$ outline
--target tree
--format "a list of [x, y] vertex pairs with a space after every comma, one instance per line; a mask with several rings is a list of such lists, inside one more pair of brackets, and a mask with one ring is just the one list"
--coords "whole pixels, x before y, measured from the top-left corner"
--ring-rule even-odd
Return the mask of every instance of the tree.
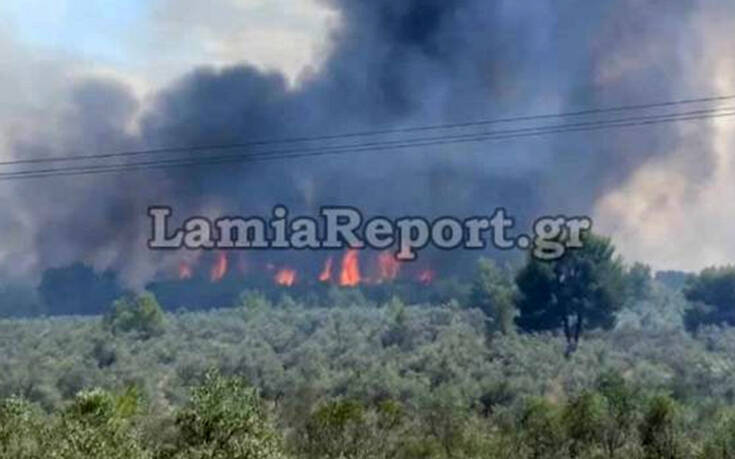
[[676, 271], [671, 270], [667, 271], [657, 271], [655, 275], [655, 280], [659, 283], [674, 291], [679, 291], [683, 289], [689, 277], [688, 273], [681, 271]]
[[470, 294], [470, 306], [478, 308], [484, 312], [488, 319], [488, 332], [499, 331], [506, 334], [513, 332], [513, 324], [517, 311], [515, 305], [516, 289], [511, 275], [505, 270], [501, 270], [491, 259], [481, 258], [478, 263], [477, 273]]
[[396, 457], [398, 448], [405, 435], [404, 419], [405, 415], [403, 405], [391, 400], [385, 400], [371, 408], [356, 400], [334, 400], [322, 404], [309, 414], [298, 436], [300, 457], [319, 459], [384, 459]]
[[553, 458], [562, 458], [565, 447], [565, 434], [561, 414], [558, 408], [545, 399], [539, 398], [528, 399], [520, 416], [518, 430], [522, 439], [522, 446], [527, 449], [527, 457], [532, 459]]
[[96, 273], [91, 267], [78, 263], [68, 267], [45, 270], [38, 290], [45, 307], [45, 312], [51, 315], [89, 315], [100, 314], [113, 300], [121, 295], [122, 291], [114, 274], [110, 272]]
[[735, 458], [735, 417], [732, 413], [728, 413], [718, 424], [716, 428], [710, 435], [705, 443], [700, 457], [710, 459], [730, 459]]
[[25, 400], [17, 397], [14, 397], [0, 401], [0, 457], [7, 458], [17, 458], [21, 459], [43, 457], [41, 446], [44, 437], [43, 426], [41, 421], [40, 411]]
[[5, 284], [0, 286], [0, 318], [4, 318], [8, 317], [13, 318], [31, 317], [38, 316], [45, 313], [40, 300], [37, 290], [32, 287], [18, 284]]
[[139, 398], [137, 392], [133, 390], [117, 396], [100, 389], [79, 392], [68, 408], [62, 412], [58, 420], [47, 433], [44, 443], [46, 454], [42, 457], [51, 457], [63, 459], [95, 459], [99, 458], [122, 459], [152, 459], [151, 454], [143, 448], [138, 433], [131, 424], [131, 417], [138, 412]]
[[735, 266], [705, 268], [699, 275], [689, 277], [683, 292], [686, 299], [691, 302], [691, 306], [685, 311], [684, 323], [689, 331], [696, 331], [701, 325], [714, 324], [720, 324], [735, 325]]
[[421, 417], [430, 437], [436, 441], [447, 458], [458, 457], [467, 444], [468, 424], [470, 417], [467, 401], [461, 391], [454, 387], [446, 384], [437, 388], [420, 400], [422, 413]]
[[523, 330], [530, 331], [556, 330], [562, 328], [567, 341], [567, 356], [576, 350], [581, 334], [585, 328], [601, 327], [605, 329], [611, 328], [615, 322], [615, 313], [621, 308], [625, 294], [624, 272], [621, 259], [615, 256], [615, 249], [609, 238], [605, 238], [588, 233], [583, 238], [582, 248], [568, 250], [561, 259], [553, 261], [543, 261], [530, 257], [526, 265], [519, 273], [516, 280], [520, 293], [518, 304], [520, 313], [517, 323]]
[[661, 395], [652, 398], [638, 428], [641, 445], [646, 459], [676, 459], [682, 457], [678, 426], [679, 407], [669, 396]]
[[181, 459], [213, 459], [217, 458], [240, 459], [273, 459], [285, 457], [280, 436], [270, 421], [257, 389], [246, 385], [240, 379], [224, 377], [216, 372], [208, 372], [203, 385], [195, 389], [187, 406], [179, 411], [176, 417], [177, 434], [172, 448], [162, 453], [161, 457]]
[[626, 293], [629, 299], [634, 300], [644, 300], [650, 297], [653, 289], [653, 278], [651, 272], [651, 267], [642, 263], [636, 263], [628, 269], [625, 276], [627, 292]]
[[143, 339], [147, 339], [162, 333], [164, 328], [164, 313], [155, 296], [149, 292], [145, 292], [140, 295], [127, 295], [115, 301], [111, 309], [103, 319], [103, 325], [114, 333], [123, 332], [138, 332]]
[[305, 427], [305, 449], [309, 457], [320, 458], [350, 458], [357, 457], [361, 451], [365, 448], [367, 428], [365, 408], [362, 403], [352, 400], [341, 400], [327, 403], [318, 408], [309, 418]]
[[610, 371], [599, 376], [597, 383], [597, 390], [606, 401], [605, 405], [606, 415], [603, 421], [602, 436], [602, 446], [609, 458], [614, 458], [619, 450], [625, 446], [632, 435], [632, 427], [637, 416], [638, 397], [636, 393], [619, 373]]
[[602, 443], [605, 424], [605, 399], [595, 392], [585, 392], [570, 401], [565, 407], [562, 414], [562, 420], [566, 429], [566, 435], [569, 441], [568, 452], [570, 458], [589, 457], [589, 451]]
[[248, 320], [254, 319], [264, 312], [271, 310], [273, 306], [269, 299], [260, 291], [252, 290], [245, 290], [240, 294], [239, 303], [244, 311], [245, 317]]
[[381, 336], [381, 342], [384, 348], [395, 345], [400, 347], [406, 345], [409, 341], [409, 328], [407, 325], [408, 316], [405, 305], [399, 298], [394, 296], [385, 307], [388, 318], [388, 328]]

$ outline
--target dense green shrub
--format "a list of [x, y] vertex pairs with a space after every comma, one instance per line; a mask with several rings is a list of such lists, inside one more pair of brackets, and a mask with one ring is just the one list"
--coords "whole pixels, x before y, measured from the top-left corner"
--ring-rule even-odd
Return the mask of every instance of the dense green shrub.
[[532, 459], [542, 459], [564, 458], [566, 442], [562, 413], [560, 409], [545, 399], [534, 398], [527, 401], [520, 417], [518, 428], [520, 432], [525, 454]]
[[42, 457], [42, 443], [44, 439], [46, 427], [42, 424], [41, 415], [38, 409], [23, 399], [13, 397], [0, 401], [0, 457], [5, 458], [30, 459]]
[[723, 417], [707, 440], [699, 456], [702, 459], [735, 459], [735, 415], [729, 413]]
[[507, 270], [500, 270], [491, 259], [483, 258], [478, 263], [477, 271], [470, 295], [469, 306], [482, 310], [487, 317], [488, 333], [498, 331], [506, 334], [514, 331], [514, 322], [517, 312], [515, 303], [517, 294], [515, 285], [512, 278], [512, 274]]
[[604, 415], [601, 427], [601, 445], [608, 458], [615, 458], [619, 451], [631, 443], [635, 423], [638, 416], [638, 406], [640, 402], [638, 395], [619, 373], [612, 371], [608, 371], [599, 376], [597, 383], [597, 389], [604, 400]]
[[310, 416], [304, 428], [303, 437], [304, 452], [311, 458], [328, 459], [351, 458], [365, 457], [369, 447], [368, 429], [365, 408], [360, 402], [348, 400], [329, 402], [319, 407]]
[[153, 294], [149, 292], [145, 292], [139, 295], [130, 294], [119, 299], [114, 302], [111, 309], [105, 316], [103, 320], [103, 325], [114, 333], [136, 332], [142, 338], [147, 339], [160, 334], [164, 332], [164, 313], [158, 302]]
[[[0, 400], [7, 398], [0, 411], [0, 458], [130, 457], [136, 459], [255, 457], [334, 457], [420, 459], [523, 459], [680, 458], [729, 457], [735, 433], [727, 420], [735, 400], [735, 330], [727, 327], [705, 327], [694, 336], [675, 326], [660, 327], [641, 320], [635, 325], [587, 332], [584, 345], [569, 359], [563, 359], [564, 338], [553, 334], [499, 333], [486, 340], [485, 313], [456, 303], [411, 305], [389, 295], [381, 305], [309, 305], [286, 299], [245, 315], [242, 308], [166, 315], [166, 333], [141, 334], [136, 328], [113, 330], [110, 319], [65, 318], [0, 321]], [[661, 303], [657, 321], [674, 321], [682, 304], [669, 302], [656, 285], [645, 303]]]
[[720, 324], [735, 325], [735, 266], [709, 268], [702, 271], [699, 275], [690, 277], [684, 289], [684, 295], [691, 303], [691, 307], [686, 311], [685, 324], [689, 330], [696, 331], [701, 325]]
[[285, 457], [280, 436], [270, 421], [257, 389], [246, 385], [240, 379], [224, 377], [214, 372], [209, 372], [206, 376], [204, 384], [194, 390], [189, 403], [177, 413], [175, 420], [177, 432], [172, 443], [160, 453], [160, 457], [174, 459], [216, 459], [220, 458], [237, 459], [273, 459]]
[[585, 392], [570, 401], [562, 411], [562, 420], [566, 429], [565, 433], [569, 443], [568, 450], [570, 458], [587, 457], [602, 446], [604, 440], [606, 409], [606, 402], [604, 398], [595, 392]]
[[676, 459], [684, 457], [679, 429], [679, 408], [675, 402], [667, 396], [659, 395], [650, 399], [647, 408], [639, 425], [640, 442], [646, 459]]

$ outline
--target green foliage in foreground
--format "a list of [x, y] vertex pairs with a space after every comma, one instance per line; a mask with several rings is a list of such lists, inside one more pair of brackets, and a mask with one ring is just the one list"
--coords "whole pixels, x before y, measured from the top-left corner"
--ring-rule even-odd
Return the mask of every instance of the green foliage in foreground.
[[279, 435], [269, 422], [256, 389], [245, 387], [239, 380], [210, 373], [202, 386], [195, 389], [188, 404], [172, 416], [173, 429], [154, 443], [143, 434], [146, 416], [151, 414], [139, 410], [139, 400], [135, 391], [128, 391], [119, 396], [97, 389], [79, 393], [66, 408], [47, 415], [21, 399], [10, 398], [0, 404], [0, 457], [19, 459], [57, 458], [62, 459], [196, 459], [230, 459], [285, 458]]
[[[731, 383], [735, 378], [735, 329], [702, 329], [695, 337], [685, 332], [678, 321], [663, 328], [639, 328], [648, 321], [627, 319], [618, 329], [589, 333], [583, 346], [568, 359], [563, 358], [564, 337], [550, 334], [487, 333], [485, 312], [456, 305], [406, 305], [396, 298], [379, 307], [305, 308], [290, 298], [272, 304], [251, 295], [240, 309], [167, 315], [162, 332], [142, 340], [137, 332], [114, 332], [95, 318], [44, 319], [25, 321], [0, 321], [0, 401], [0, 458], [115, 458], [186, 459], [258, 457], [399, 459], [492, 458], [523, 459], [613, 458], [672, 459], [735, 458], [735, 396]], [[654, 291], [639, 313], [646, 317], [657, 312], [644, 306], [661, 302]]]
[[[723, 459], [735, 457], [735, 415], [724, 415], [715, 428], [698, 444], [685, 434], [682, 409], [667, 395], [641, 396], [632, 392], [623, 378], [602, 379], [597, 390], [585, 391], [563, 403], [555, 403], [545, 398], [531, 397], [502, 416], [481, 417], [444, 394], [424, 407], [412, 407], [409, 414], [403, 404], [390, 400], [369, 404], [351, 399], [336, 399], [319, 403], [305, 417], [290, 428], [279, 431], [271, 420], [271, 414], [277, 411], [260, 398], [257, 390], [234, 378], [208, 373], [202, 386], [193, 389], [187, 405], [151, 423], [154, 412], [141, 409], [135, 391], [116, 396], [100, 389], [81, 392], [63, 409], [47, 414], [22, 399], [10, 398], [0, 403], [0, 457], [19, 459], [59, 458], [64, 459], [110, 458], [117, 459], [259, 459], [296, 458], [333, 459], [444, 458], [595, 459], [599, 458], [682, 459]], [[149, 431], [153, 426], [161, 431]]]
[[177, 433], [174, 437], [174, 444], [157, 457], [174, 459], [203, 458], [227, 458], [231, 459], [276, 458], [284, 457], [281, 441], [278, 434], [270, 423], [257, 389], [247, 386], [240, 380], [233, 378], [224, 378], [214, 373], [208, 373], [202, 386], [194, 389], [190, 402], [174, 417]]

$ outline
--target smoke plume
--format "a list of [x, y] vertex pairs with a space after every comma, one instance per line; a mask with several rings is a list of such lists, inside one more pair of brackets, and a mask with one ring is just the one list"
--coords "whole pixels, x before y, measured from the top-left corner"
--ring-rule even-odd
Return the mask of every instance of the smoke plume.
[[[212, 145], [411, 126], [669, 100], [727, 92], [733, 85], [733, 60], [722, 56], [731, 50], [732, 7], [703, 0], [680, 2], [626, 0], [615, 2], [564, 1], [406, 0], [331, 0], [325, 3], [339, 15], [319, 67], [303, 73], [293, 86], [285, 76], [243, 64], [222, 69], [196, 68], [144, 102], [127, 83], [115, 77], [69, 78], [53, 106], [6, 124], [6, 158], [30, 158], [175, 146]], [[415, 150], [373, 152], [282, 161], [247, 163], [1, 183], [5, 213], [0, 262], [5, 273], [36, 278], [42, 270], [79, 261], [119, 272], [129, 285], [138, 286], [173, 269], [186, 254], [153, 254], [144, 247], [149, 231], [146, 207], [156, 204], [172, 205], [177, 215], [268, 214], [275, 203], [287, 204], [294, 212], [313, 213], [322, 205], [352, 205], [367, 213], [475, 216], [504, 205], [523, 223], [546, 213], [595, 214], [604, 230], [623, 237], [627, 256], [647, 256], [672, 268], [685, 258], [680, 252], [662, 254], [640, 240], [647, 234], [674, 238], [672, 230], [657, 225], [676, 224], [671, 213], [684, 214], [691, 203], [701, 202], [703, 182], [732, 183], [732, 174], [718, 178], [730, 127], [698, 122], [695, 126], [668, 125], [471, 144], [433, 146]], [[467, 259], [440, 254], [435, 261], [453, 268]], [[652, 208], [651, 199], [664, 200], [663, 207]], [[196, 157], [218, 154], [202, 150]]]

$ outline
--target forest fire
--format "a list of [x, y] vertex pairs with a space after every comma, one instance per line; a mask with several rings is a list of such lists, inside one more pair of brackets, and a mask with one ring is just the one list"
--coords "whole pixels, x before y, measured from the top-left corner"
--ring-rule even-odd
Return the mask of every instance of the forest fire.
[[398, 276], [400, 269], [400, 262], [388, 251], [379, 253], [378, 260], [379, 278], [378, 282], [394, 281]]
[[213, 282], [219, 282], [227, 274], [228, 266], [228, 260], [226, 255], [224, 252], [220, 252], [218, 255], [216, 260], [211, 269], [210, 274], [210, 280]]
[[331, 280], [332, 276], [332, 272], [333, 258], [329, 257], [326, 261], [323, 269], [319, 276], [319, 281], [322, 282], [328, 282]]
[[345, 287], [353, 287], [359, 285], [361, 281], [358, 253], [356, 250], [352, 249], [346, 252], [342, 260], [339, 284]]
[[424, 285], [428, 285], [432, 284], [436, 276], [436, 271], [429, 269], [425, 269], [418, 274], [417, 279], [418, 282]]
[[296, 271], [289, 268], [285, 268], [278, 271], [274, 277], [274, 279], [277, 285], [289, 287], [293, 286], [296, 280]]
[[178, 277], [180, 280], [184, 280], [191, 279], [193, 276], [193, 271], [191, 267], [188, 263], [183, 262], [179, 265], [178, 270]]
[[321, 267], [318, 271], [303, 264], [262, 260], [255, 262], [251, 259], [246, 264], [241, 254], [233, 255], [223, 251], [216, 253], [208, 269], [204, 270], [200, 264], [190, 261], [183, 261], [178, 264], [174, 273], [175, 278], [180, 281], [190, 281], [206, 279], [215, 285], [227, 278], [233, 282], [242, 282], [248, 279], [252, 282], [270, 281], [277, 286], [296, 286], [297, 280], [305, 285], [332, 284], [343, 287], [354, 287], [362, 285], [375, 285], [388, 284], [402, 280], [430, 286], [435, 280], [438, 274], [433, 269], [426, 267], [415, 270], [396, 259], [392, 251], [373, 252], [362, 254], [357, 249], [349, 249], [338, 258], [332, 255], [323, 260]]

